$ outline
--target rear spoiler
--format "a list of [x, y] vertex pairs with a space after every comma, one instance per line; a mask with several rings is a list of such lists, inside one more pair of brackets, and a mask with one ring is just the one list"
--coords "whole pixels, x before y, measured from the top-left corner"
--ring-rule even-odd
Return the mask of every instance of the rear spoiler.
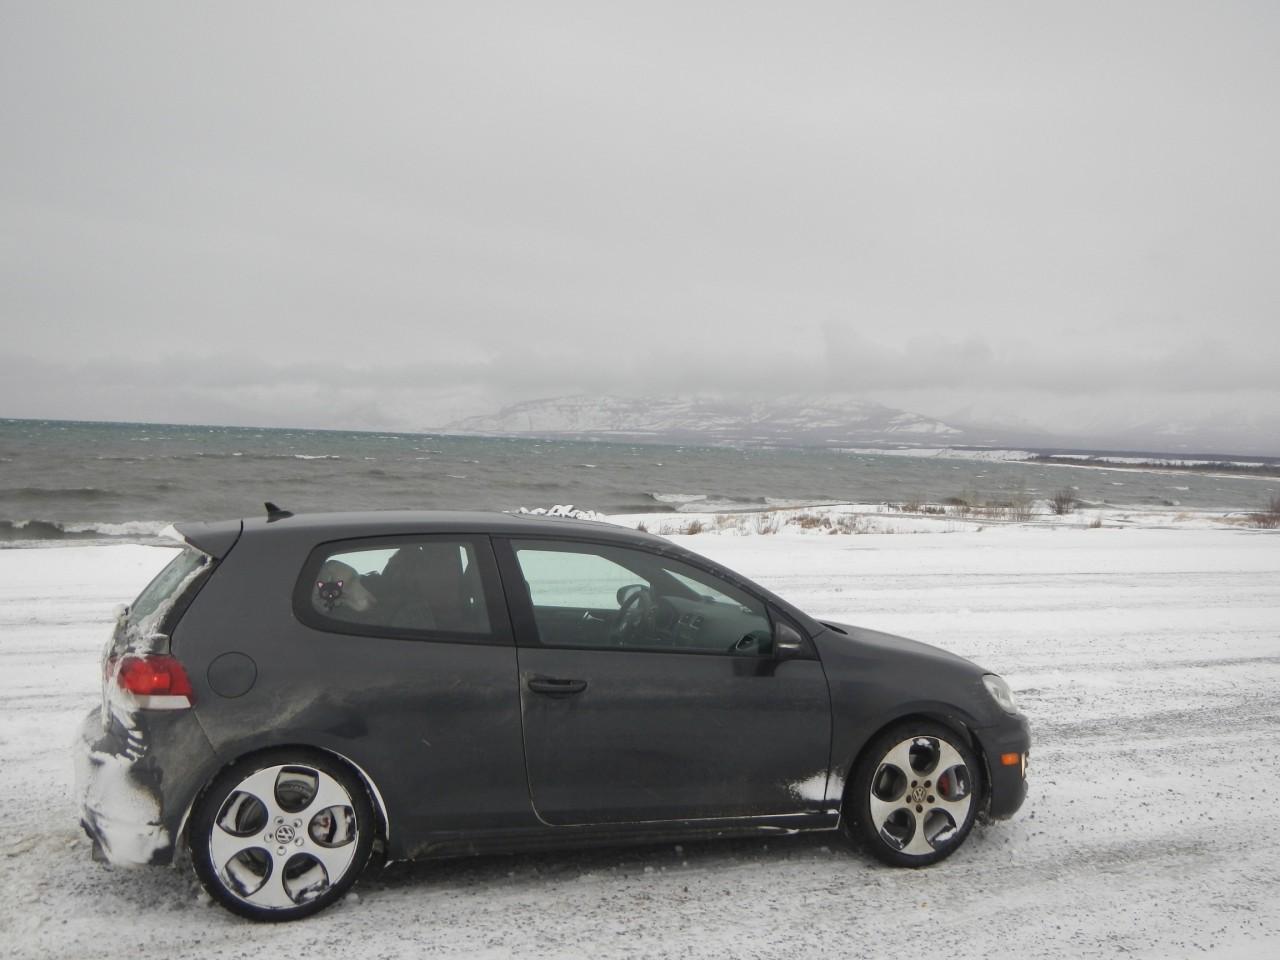
[[243, 527], [242, 520], [207, 522], [185, 522], [173, 525], [169, 529], [177, 534], [179, 538], [204, 553], [217, 560], [222, 559], [232, 548], [240, 537]]

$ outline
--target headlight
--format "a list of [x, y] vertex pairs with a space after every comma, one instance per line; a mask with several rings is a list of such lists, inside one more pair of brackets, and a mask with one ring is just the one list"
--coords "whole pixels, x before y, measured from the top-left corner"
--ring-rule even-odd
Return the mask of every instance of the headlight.
[[988, 691], [997, 704], [1008, 713], [1017, 713], [1017, 707], [1011, 690], [1007, 682], [997, 675], [985, 674], [982, 679]]

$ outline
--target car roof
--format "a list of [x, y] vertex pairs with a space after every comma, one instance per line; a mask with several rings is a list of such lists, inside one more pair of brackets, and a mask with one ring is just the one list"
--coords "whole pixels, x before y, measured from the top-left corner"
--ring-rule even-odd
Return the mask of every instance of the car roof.
[[800, 609], [738, 573], [656, 535], [611, 523], [543, 514], [452, 511], [377, 510], [348, 512], [292, 514], [277, 508], [266, 516], [227, 521], [178, 523], [173, 525], [188, 543], [218, 559], [226, 555], [242, 536], [258, 539], [278, 536], [314, 545], [324, 541], [408, 534], [452, 533], [520, 537], [551, 537], [648, 547], [651, 551], [681, 559], [717, 572], [739, 586], [753, 590], [781, 608], [812, 636], [823, 629], [822, 625]]
[[551, 515], [469, 511], [371, 510], [366, 511], [301, 513], [284, 516], [278, 514], [239, 520], [175, 524], [176, 529], [191, 544], [217, 557], [224, 555], [243, 532], [255, 537], [285, 531], [293, 535], [313, 535], [317, 540], [418, 533], [469, 533], [514, 536], [552, 536], [669, 546], [669, 540], [612, 523]]

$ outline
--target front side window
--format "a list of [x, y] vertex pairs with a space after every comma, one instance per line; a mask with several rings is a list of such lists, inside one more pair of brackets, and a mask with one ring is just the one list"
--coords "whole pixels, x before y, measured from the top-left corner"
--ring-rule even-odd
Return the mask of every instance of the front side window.
[[337, 631], [393, 635], [441, 634], [477, 639], [491, 635], [491, 616], [475, 544], [469, 539], [442, 537], [423, 537], [326, 544], [312, 554], [295, 596], [299, 617], [314, 626]]
[[633, 549], [594, 544], [533, 540], [512, 542], [511, 546], [528, 589], [539, 642], [544, 646], [624, 648], [693, 653], [720, 653], [744, 656], [768, 655], [772, 650], [771, 624], [763, 603], [728, 582], [680, 561]]

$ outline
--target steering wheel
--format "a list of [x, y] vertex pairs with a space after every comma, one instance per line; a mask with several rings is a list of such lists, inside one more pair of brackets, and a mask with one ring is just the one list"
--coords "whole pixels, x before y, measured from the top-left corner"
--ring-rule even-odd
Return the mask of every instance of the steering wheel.
[[624, 646], [640, 642], [652, 636], [656, 629], [656, 608], [650, 590], [647, 586], [636, 585], [633, 589], [625, 588], [620, 589], [618, 594], [626, 593], [622, 600], [616, 619], [610, 630], [610, 642], [616, 646]]

